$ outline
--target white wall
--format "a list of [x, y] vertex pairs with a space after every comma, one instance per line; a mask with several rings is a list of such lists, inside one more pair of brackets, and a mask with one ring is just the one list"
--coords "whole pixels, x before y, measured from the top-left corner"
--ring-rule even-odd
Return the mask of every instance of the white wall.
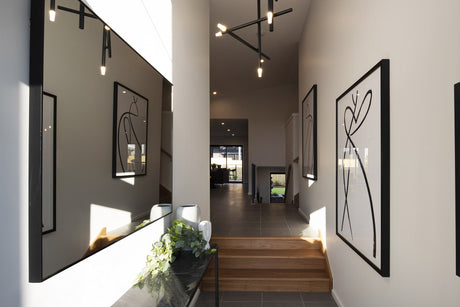
[[[460, 278], [455, 276], [454, 157], [453, 84], [460, 81], [460, 41], [457, 37], [460, 29], [460, 2], [453, 0], [437, 2], [429, 1], [368, 1], [312, 0], [299, 51], [299, 97], [303, 97], [314, 83], [318, 83], [318, 179], [309, 189], [307, 180], [301, 178], [301, 208], [307, 215], [325, 207], [327, 213], [326, 230], [328, 253], [334, 280], [334, 293], [344, 306], [457, 306], [460, 299]], [[335, 99], [382, 58], [390, 58], [390, 182], [390, 232], [390, 278], [383, 278], [335, 235]]]
[[[154, 242], [163, 231], [162, 222], [153, 224], [118, 242], [80, 263], [42, 283], [32, 284], [28, 282], [28, 115], [29, 36], [30, 0], [17, 0], [0, 3], [0, 32], [4, 43], [0, 49], [0, 102], [2, 109], [0, 120], [2, 149], [0, 153], [1, 160], [5, 161], [0, 176], [0, 208], [3, 218], [0, 224], [0, 244], [2, 248], [0, 260], [0, 306], [110, 306], [131, 286], [134, 279], [145, 262], [145, 257]], [[210, 134], [208, 125], [201, 134], [204, 138]], [[187, 19], [188, 12], [183, 11], [176, 17]], [[204, 153], [205, 165], [203, 169], [208, 170], [208, 156]], [[209, 109], [203, 122], [209, 125]], [[182, 69], [187, 69], [188, 64], [183, 62]], [[208, 176], [204, 180], [209, 187]], [[204, 10], [203, 16], [208, 16], [208, 12]], [[200, 148], [209, 148], [209, 143]]]
[[195, 1], [183, 0], [173, 1], [173, 103], [174, 107], [173, 118], [174, 125], [173, 134], [173, 202], [175, 206], [191, 203], [198, 204], [200, 207], [202, 220], [210, 220], [209, 147], [209, 94], [209, 0], [199, 0]]
[[[296, 111], [297, 91], [297, 85], [284, 85], [273, 88], [261, 89], [245, 92], [227, 93], [223, 96], [214, 98], [211, 103], [211, 118], [221, 118], [248, 119], [248, 140], [249, 158], [248, 165], [254, 164], [257, 166], [285, 166], [285, 124], [290, 115]], [[248, 181], [250, 184], [252, 175], [249, 171]]]

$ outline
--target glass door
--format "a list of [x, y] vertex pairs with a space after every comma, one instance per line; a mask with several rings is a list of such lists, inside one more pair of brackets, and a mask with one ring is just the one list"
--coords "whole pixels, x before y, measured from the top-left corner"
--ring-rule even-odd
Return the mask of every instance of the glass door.
[[228, 176], [228, 182], [232, 182], [237, 183], [243, 182], [243, 146], [234, 145], [228, 146], [216, 146], [212, 145], [210, 153], [211, 153], [211, 171], [218, 169], [223, 169]]

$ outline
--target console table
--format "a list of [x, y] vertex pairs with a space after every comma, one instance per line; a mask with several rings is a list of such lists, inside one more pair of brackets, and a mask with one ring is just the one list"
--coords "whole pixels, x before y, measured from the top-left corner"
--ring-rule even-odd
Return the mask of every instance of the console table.
[[134, 286], [125, 293], [112, 307], [139, 306], [160, 306], [176, 307], [189, 306], [199, 286], [200, 282], [212, 260], [214, 257], [215, 269], [215, 306], [219, 307], [218, 270], [218, 252], [217, 245], [212, 244], [211, 247], [216, 249], [215, 253], [210, 255], [206, 254], [202, 255], [198, 258], [189, 252], [182, 252], [171, 265], [166, 274], [162, 276], [148, 280], [144, 283], [143, 287]]

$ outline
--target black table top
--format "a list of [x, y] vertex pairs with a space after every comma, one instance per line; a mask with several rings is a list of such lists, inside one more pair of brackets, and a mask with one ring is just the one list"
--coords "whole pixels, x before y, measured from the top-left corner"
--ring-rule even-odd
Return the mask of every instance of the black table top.
[[141, 287], [135, 285], [130, 289], [113, 305], [115, 307], [136, 306], [175, 306], [188, 306], [196, 292], [201, 280], [205, 273], [214, 255], [205, 253], [197, 258], [190, 252], [181, 252], [176, 259], [171, 265], [167, 272], [152, 278], [146, 278]]

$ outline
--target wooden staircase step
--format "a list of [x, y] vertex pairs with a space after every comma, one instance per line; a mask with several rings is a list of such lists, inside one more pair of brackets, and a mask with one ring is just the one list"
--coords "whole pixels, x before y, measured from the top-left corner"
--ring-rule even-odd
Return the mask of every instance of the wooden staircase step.
[[[326, 292], [330, 291], [329, 284], [330, 281], [326, 270], [312, 270], [300, 269], [287, 270], [273, 269], [269, 270], [247, 269], [219, 269], [219, 287], [221, 291], [275, 291], [279, 292], [288, 291], [317, 292]], [[214, 270], [209, 270], [203, 279], [201, 285], [204, 291], [208, 290], [212, 291], [214, 284]]]
[[211, 238], [211, 243], [217, 243], [220, 249], [280, 249], [284, 250], [289, 249], [289, 250], [302, 249], [320, 249], [322, 246], [321, 240], [316, 237], [305, 237], [301, 236], [297, 237], [289, 236], [265, 237], [261, 236], [243, 236], [239, 237], [231, 236], [233, 237], [216, 236]]
[[324, 256], [321, 251], [317, 249], [293, 250], [254, 250], [232, 249], [223, 249], [219, 254], [219, 266], [222, 268], [247, 269], [270, 269], [275, 267], [281, 269], [324, 269], [326, 265], [326, 261]]

